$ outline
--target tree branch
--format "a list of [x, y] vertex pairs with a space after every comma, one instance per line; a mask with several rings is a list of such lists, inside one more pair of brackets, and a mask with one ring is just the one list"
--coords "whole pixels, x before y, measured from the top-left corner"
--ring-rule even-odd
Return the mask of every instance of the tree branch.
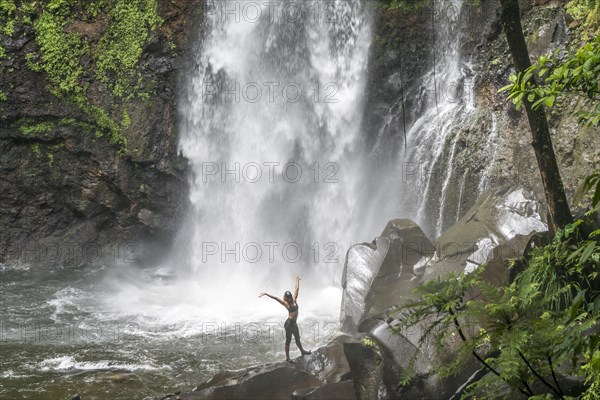
[[536, 371], [526, 358], [521, 351], [517, 351], [520, 357], [525, 363], [532, 373], [546, 386], [552, 390], [559, 398], [564, 400], [564, 396], [560, 393], [550, 384]]
[[551, 371], [553, 379], [556, 385], [558, 390], [563, 397], [564, 395], [564, 394], [557, 379], [553, 365], [552, 360], [550, 355], [548, 355], [547, 358]]
[[[472, 353], [475, 358], [485, 367], [508, 384], [508, 385], [516, 387], [520, 392], [527, 396], [532, 396], [533, 394], [530, 387], [526, 382], [522, 380], [527, 390], [525, 390], [516, 385], [510, 383], [510, 382], [500, 375], [501, 374], [497, 371], [490, 365], [473, 349]], [[461, 326], [455, 314], [454, 310], [450, 309], [449, 312], [452, 317], [455, 326], [460, 337], [463, 342], [467, 342], [466, 336], [465, 336]]]

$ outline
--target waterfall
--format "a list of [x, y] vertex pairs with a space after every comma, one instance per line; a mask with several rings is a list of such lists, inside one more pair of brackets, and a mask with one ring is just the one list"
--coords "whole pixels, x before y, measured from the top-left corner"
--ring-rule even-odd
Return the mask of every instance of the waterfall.
[[[280, 296], [293, 287], [296, 274], [302, 275], [300, 305], [307, 318], [336, 321], [341, 297], [340, 280], [347, 250], [351, 244], [372, 241], [392, 218], [413, 218], [432, 240], [456, 221], [479, 190], [493, 182], [493, 161], [499, 156], [494, 147], [503, 142], [494, 115], [476, 108], [473, 92], [474, 71], [460, 51], [464, 1], [436, 0], [432, 16], [435, 38], [428, 70], [416, 83], [412, 125], [407, 125], [406, 148], [397, 145], [403, 134], [385, 134], [397, 121], [398, 105], [391, 106], [380, 132], [363, 132], [362, 122], [369, 50], [372, 36], [370, 2], [362, 0], [260, 2], [242, 0], [207, 2], [201, 37], [191, 52], [194, 57], [180, 101], [180, 152], [189, 161], [190, 210], [167, 260], [147, 276], [114, 281], [117, 294], [110, 306], [125, 314], [156, 322], [185, 324], [192, 333], [198, 329], [198, 321], [236, 321], [272, 318], [282, 311], [277, 303], [256, 297], [261, 290]], [[466, 137], [469, 129], [482, 148], [472, 151], [477, 163], [464, 163]], [[375, 133], [374, 143], [365, 139]]]
[[[239, 298], [254, 299], [260, 290], [282, 294], [284, 290], [292, 290], [297, 272], [303, 277], [304, 304], [310, 302], [334, 314], [339, 306], [339, 283], [347, 246], [361, 237], [358, 216], [357, 192], [361, 190], [359, 178], [363, 151], [360, 131], [367, 60], [371, 37], [371, 20], [366, 4], [359, 0], [258, 2], [241, 0], [208, 2], [204, 24], [205, 35], [194, 50], [196, 68], [191, 74], [181, 108], [182, 124], [179, 148], [191, 166], [190, 189], [191, 211], [188, 217], [187, 245], [178, 256], [192, 279], [203, 283], [198, 302], [218, 302], [217, 308], [227, 310], [240, 309]], [[248, 309], [256, 309], [256, 303], [247, 301]]]
[[[463, 0], [435, 0], [431, 16], [433, 41], [430, 64], [432, 68], [421, 78], [413, 109], [407, 111], [409, 115], [419, 115], [406, 134], [406, 148], [392, 144], [398, 138], [390, 138], [387, 126], [383, 126], [377, 137], [371, 156], [371, 162], [381, 180], [371, 198], [369, 225], [382, 227], [391, 216], [414, 219], [433, 240], [459, 218], [466, 181], [472, 171], [457, 169], [457, 155], [463, 151], [461, 144], [464, 125], [472, 122], [477, 112], [474, 95], [474, 75], [471, 64], [461, 52], [462, 31], [466, 24], [466, 6]], [[384, 162], [379, 159], [386, 148], [399, 148], [398, 152]], [[494, 138], [489, 145], [494, 147]], [[481, 135], [489, 134], [482, 130]]]

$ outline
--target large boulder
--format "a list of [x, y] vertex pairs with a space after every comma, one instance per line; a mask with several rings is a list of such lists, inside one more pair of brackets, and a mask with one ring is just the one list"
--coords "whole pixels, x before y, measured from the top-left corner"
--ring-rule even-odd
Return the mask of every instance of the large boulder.
[[426, 261], [434, 254], [434, 247], [417, 224], [412, 221], [404, 219], [396, 219], [388, 223], [381, 235], [370, 244], [365, 243], [352, 246], [348, 251], [342, 281], [343, 293], [341, 311], [342, 329], [350, 332], [355, 331], [362, 320], [378, 315], [384, 312], [391, 306], [403, 304], [412, 298], [411, 292], [415, 287]]
[[[477, 202], [460, 220], [441, 235], [437, 242], [435, 256], [425, 270], [423, 278], [426, 281], [452, 273], [458, 274], [473, 271], [478, 265], [490, 262], [494, 256], [505, 259], [517, 257], [521, 255], [530, 236], [538, 232], [542, 232], [547, 230], [545, 219], [540, 210], [540, 205], [534, 198], [531, 192], [521, 188], [515, 189], [501, 189], [494, 192], [485, 192]], [[488, 264], [486, 273], [490, 275], [506, 274], [504, 265]], [[493, 281], [499, 282], [496, 276]]]
[[383, 359], [375, 346], [367, 346], [361, 343], [344, 343], [344, 350], [351, 369], [357, 399], [375, 399], [380, 397], [379, 394], [385, 392], [385, 386], [383, 382]]
[[[399, 330], [402, 314], [394, 311], [414, 298], [414, 289], [424, 282], [454, 273], [472, 272], [478, 265], [487, 264], [482, 277], [493, 284], [504, 284], [510, 279], [506, 259], [522, 256], [532, 236], [547, 229], [539, 204], [526, 189], [516, 188], [484, 193], [473, 207], [457, 223], [442, 234], [434, 246], [429, 241], [419, 226], [410, 220], [391, 220], [380, 236], [370, 244], [359, 244], [349, 249], [342, 282], [344, 291], [341, 313], [342, 328], [348, 332], [366, 334], [376, 342], [383, 360], [381, 372], [386, 394], [382, 398], [448, 399], [461, 390], [462, 385], [470, 379], [480, 366], [475, 362], [449, 379], [443, 378], [433, 372], [433, 366], [451, 358], [460, 339], [456, 337], [441, 350], [431, 341], [420, 342], [427, 322]], [[398, 390], [398, 383], [408, 370], [412, 376], [411, 384]]]
[[316, 400], [321, 399], [338, 400], [352, 400], [354, 396], [353, 372], [346, 356], [346, 344], [357, 343], [355, 339], [342, 335], [335, 339], [327, 345], [315, 350], [312, 354], [294, 359], [292, 363], [280, 362], [257, 365], [245, 369], [219, 372], [209, 380], [198, 385], [192, 392], [176, 395], [168, 395], [163, 399], [226, 399], [231, 400], [240, 399], [297, 399]]
[[289, 366], [281, 365], [256, 374], [249, 377], [236, 384], [210, 387], [194, 392], [179, 396], [183, 399], [251, 399], [261, 400], [267, 397], [274, 400], [289, 400], [291, 392], [302, 389], [318, 387], [321, 383], [316, 377], [309, 373]]
[[355, 392], [353, 381], [348, 380], [340, 382], [326, 384], [315, 389], [310, 389], [302, 391], [297, 391], [291, 394], [291, 400], [329, 400], [336, 399], [353, 400], [357, 399]]

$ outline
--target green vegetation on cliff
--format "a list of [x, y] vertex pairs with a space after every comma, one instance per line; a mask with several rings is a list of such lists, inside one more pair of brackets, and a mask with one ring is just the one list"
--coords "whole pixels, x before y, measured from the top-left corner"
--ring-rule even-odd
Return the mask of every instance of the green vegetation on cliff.
[[583, 27], [592, 33], [597, 32], [600, 27], [600, 0], [570, 0], [566, 6], [567, 12], [576, 20], [583, 22]]
[[119, 97], [126, 97], [130, 99], [139, 89], [139, 73], [136, 73], [136, 67], [149, 34], [149, 30], [154, 29], [160, 24], [161, 20], [156, 13], [156, 0], [140, 0], [136, 1], [118, 0], [111, 13], [111, 20], [106, 31], [102, 37], [96, 50], [97, 68], [97, 76], [102, 82], [111, 86], [115, 95]]
[[66, 19], [58, 14], [47, 11], [41, 14], [34, 24], [36, 35], [36, 40], [39, 46], [40, 56], [40, 61], [36, 63], [30, 62], [30, 66], [33, 70], [46, 72], [50, 84], [49, 89], [56, 95], [64, 95], [73, 96], [77, 101], [81, 101], [86, 92], [88, 84], [82, 83], [81, 79], [84, 72], [81, 62], [81, 58], [90, 52], [90, 44], [83, 40], [78, 33], [65, 33]]
[[[508, 98], [519, 108], [525, 99], [532, 103], [534, 108], [538, 108], [543, 105], [552, 107], [557, 99], [582, 96], [592, 102], [592, 108], [579, 110], [580, 123], [584, 123], [591, 126], [600, 125], [600, 34], [595, 39], [584, 45], [572, 55], [565, 57], [560, 54], [560, 49], [549, 55], [540, 56], [535, 64], [522, 73], [510, 76], [511, 84], [501, 89], [501, 91], [510, 90]], [[541, 82], [537, 83], [531, 81], [535, 77], [539, 78]]]
[[[163, 23], [157, 12], [157, 0], [92, 0], [84, 2], [72, 0], [27, 1], [0, 0], [0, 26], [4, 35], [13, 35], [17, 24], [29, 25], [33, 27], [38, 50], [27, 55], [27, 66], [34, 71], [45, 73], [49, 84], [48, 89], [52, 94], [73, 104], [83, 112], [94, 126], [97, 134], [106, 136], [123, 151], [127, 143], [123, 132], [129, 125], [130, 121], [127, 112], [127, 104], [136, 98], [147, 99], [149, 93], [143, 93], [140, 88], [141, 79], [140, 58], [152, 30], [156, 29]], [[90, 87], [105, 94], [102, 101], [90, 93]], [[0, 49], [0, 58], [4, 57], [4, 49]]]

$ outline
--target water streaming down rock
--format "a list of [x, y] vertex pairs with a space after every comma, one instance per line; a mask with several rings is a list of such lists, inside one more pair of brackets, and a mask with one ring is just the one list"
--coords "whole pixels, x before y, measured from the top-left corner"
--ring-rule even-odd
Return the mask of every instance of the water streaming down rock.
[[494, 166], [498, 153], [498, 148], [500, 145], [498, 135], [498, 127], [497, 118], [496, 114], [492, 113], [492, 122], [491, 131], [487, 139], [485, 148], [485, 152], [487, 157], [490, 161], [488, 165], [485, 169], [482, 175], [478, 188], [479, 194], [480, 194], [486, 189], [490, 182], [489, 182], [492, 174], [492, 170]]
[[[472, 123], [478, 112], [475, 106], [473, 68], [465, 55], [461, 53], [462, 33], [466, 25], [466, 7], [461, 0], [435, 1], [431, 16], [432, 36], [431, 70], [422, 77], [415, 99], [405, 102], [413, 105], [406, 113], [411, 116], [418, 116], [412, 126], [408, 125], [405, 139], [396, 135], [389, 135], [387, 124], [383, 124], [371, 154], [371, 161], [379, 171], [378, 176], [382, 178], [382, 183], [377, 186], [378, 190], [372, 197], [373, 210], [369, 218], [371, 226], [383, 226], [391, 216], [410, 218], [417, 222], [432, 240], [457, 220], [464, 209], [461, 204], [467, 180], [473, 172], [467, 168], [458, 168], [457, 158], [465, 146], [462, 142], [465, 127]], [[385, 148], [399, 149], [383, 164], [379, 159]], [[489, 134], [484, 125], [478, 127], [478, 135], [484, 137]], [[400, 140], [406, 140], [406, 146], [393, 143]]]
[[[261, 287], [269, 291], [291, 287], [296, 273], [301, 273], [317, 289], [338, 286], [346, 246], [362, 237], [358, 228], [356, 195], [362, 154], [360, 125], [371, 24], [367, 6], [358, 0], [341, 0], [332, 2], [313, 1], [260, 3], [247, 1], [209, 3], [206, 24], [206, 35], [196, 50], [196, 68], [191, 77], [181, 111], [183, 119], [179, 149], [191, 165], [191, 201], [193, 208], [189, 216], [189, 241], [182, 258], [197, 280], [211, 283], [204, 286], [208, 297], [236, 287], [240, 296], [253, 295]], [[339, 297], [328, 301], [333, 314], [339, 305]]]

